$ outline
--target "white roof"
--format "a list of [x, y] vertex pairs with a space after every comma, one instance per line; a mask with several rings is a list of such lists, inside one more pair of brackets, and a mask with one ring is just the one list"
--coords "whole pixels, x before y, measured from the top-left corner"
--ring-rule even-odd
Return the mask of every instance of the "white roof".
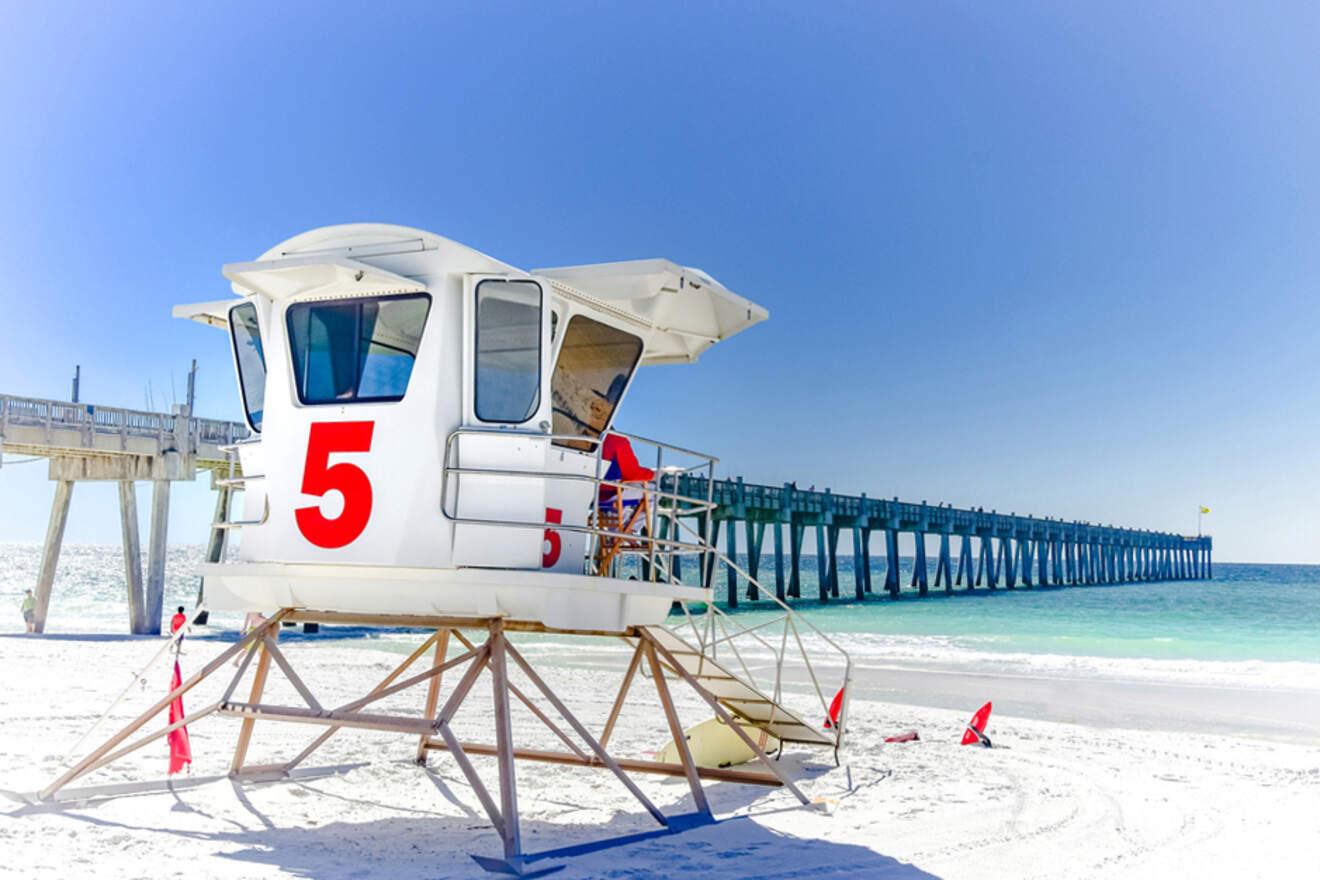
[[651, 364], [691, 362], [712, 345], [768, 318], [768, 310], [730, 291], [702, 270], [679, 265], [665, 258], [533, 270], [533, 274], [549, 278], [557, 289], [570, 296], [580, 294], [635, 317], [650, 330], [642, 363]]
[[[662, 258], [534, 270], [532, 274], [548, 278], [558, 295], [626, 319], [646, 341], [642, 364], [691, 362], [712, 345], [768, 318], [768, 310], [728, 290], [706, 273]], [[309, 230], [269, 250], [256, 262], [226, 264], [222, 271], [239, 297], [258, 292], [279, 301], [327, 296], [379, 295], [426, 290], [422, 281], [374, 265], [371, 258], [436, 251], [447, 271], [501, 274], [521, 271], [458, 243], [421, 230], [384, 224], [346, 224]], [[176, 306], [173, 315], [226, 328], [231, 300]]]

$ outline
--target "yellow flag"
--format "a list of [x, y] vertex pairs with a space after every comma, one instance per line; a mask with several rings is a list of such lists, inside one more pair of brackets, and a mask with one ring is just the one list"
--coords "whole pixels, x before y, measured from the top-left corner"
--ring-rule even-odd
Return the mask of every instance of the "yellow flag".
[[1211, 512], [1209, 507], [1201, 506], [1200, 509], [1200, 513], [1207, 514]]

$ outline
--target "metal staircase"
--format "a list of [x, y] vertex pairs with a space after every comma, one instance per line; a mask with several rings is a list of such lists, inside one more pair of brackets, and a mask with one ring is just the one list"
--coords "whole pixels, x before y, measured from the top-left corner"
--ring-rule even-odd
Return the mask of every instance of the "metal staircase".
[[[710, 601], [694, 612], [689, 602], [680, 603], [685, 619], [684, 624], [640, 627], [653, 642], [664, 649], [663, 665], [674, 674], [691, 676], [731, 714], [784, 742], [832, 748], [836, 757], [845, 733], [852, 665], [850, 655], [824, 633], [778, 598], [726, 555], [711, 548], [711, 566], [727, 565], [744, 577], [777, 606], [780, 613], [748, 627]], [[837, 723], [826, 725], [832, 696], [842, 691]], [[816, 700], [790, 692], [794, 683], [815, 692]], [[773, 682], [763, 673], [759, 682], [755, 669], [773, 667]], [[663, 560], [656, 560], [664, 576], [676, 582]], [[691, 531], [690, 526], [673, 519], [679, 528]]]

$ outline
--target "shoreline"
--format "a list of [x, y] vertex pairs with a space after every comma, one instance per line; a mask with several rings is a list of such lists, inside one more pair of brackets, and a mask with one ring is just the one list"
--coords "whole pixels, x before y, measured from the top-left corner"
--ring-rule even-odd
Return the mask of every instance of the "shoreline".
[[[707, 788], [718, 824], [659, 836], [568, 859], [560, 876], [633, 878], [681, 876], [946, 878], [1033, 877], [1301, 876], [1320, 859], [1320, 747], [1202, 730], [1171, 735], [1162, 726], [1183, 723], [1180, 709], [1154, 699], [1143, 710], [1164, 722], [1149, 730], [1040, 719], [1022, 711], [1027, 699], [998, 693], [988, 731], [996, 748], [962, 747], [956, 743], [988, 677], [973, 671], [932, 673], [959, 709], [883, 700], [886, 675], [911, 689], [915, 671], [860, 670], [841, 767], [825, 752], [792, 746], [782, 760], [808, 797], [825, 800], [829, 813], [800, 808], [785, 790], [724, 784]], [[0, 801], [0, 844], [10, 856], [2, 870], [29, 878], [96, 872], [99, 878], [138, 877], [486, 877], [466, 854], [493, 854], [499, 848], [475, 798], [452, 763], [437, 755], [426, 772], [411, 764], [415, 738], [346, 730], [326, 744], [317, 765], [348, 766], [340, 775], [238, 786], [224, 778], [239, 725], [229, 719], [209, 718], [191, 728], [195, 779], [154, 793], [46, 807], [24, 806], [12, 794], [34, 791], [52, 778], [60, 755], [128, 681], [128, 671], [152, 653], [154, 640], [2, 639], [0, 661], [17, 673], [0, 711], [0, 785], [12, 798]], [[518, 765], [525, 844], [532, 852], [655, 829], [637, 803], [606, 772], [539, 764]], [[388, 643], [288, 639], [286, 651], [316, 669], [307, 682], [327, 704], [363, 692], [398, 661], [393, 636]], [[600, 729], [623, 668], [570, 666], [561, 645], [527, 645], [527, 657], [593, 729]], [[669, 739], [651, 689], [635, 686], [611, 749], [642, 758]], [[165, 750], [149, 748], [77, 784], [95, 786], [164, 778]], [[304, 725], [258, 724], [251, 760], [261, 762], [295, 753], [316, 733]], [[683, 781], [641, 776], [637, 782], [667, 815], [691, 811], [691, 798]], [[219, 638], [194, 640], [184, 647], [185, 676], [223, 648]], [[674, 689], [685, 727], [709, 716], [695, 697]], [[460, 716], [460, 738], [490, 739], [485, 718]], [[545, 734], [527, 712], [514, 716], [519, 740]], [[136, 702], [162, 695], [166, 686], [157, 669]], [[419, 694], [390, 696], [391, 709], [416, 712]], [[272, 697], [296, 705], [298, 696], [272, 674]], [[885, 745], [884, 735], [917, 728], [919, 742]], [[213, 699], [200, 688], [186, 699], [190, 709]], [[477, 758], [479, 772], [493, 779], [493, 763]], [[1118, 693], [1132, 693], [1132, 684], [1108, 683]]]

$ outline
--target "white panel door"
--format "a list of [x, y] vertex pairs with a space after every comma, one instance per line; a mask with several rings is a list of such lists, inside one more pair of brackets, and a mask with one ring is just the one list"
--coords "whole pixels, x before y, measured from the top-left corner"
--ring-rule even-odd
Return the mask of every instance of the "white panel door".
[[453, 556], [455, 565], [538, 570], [542, 567], [546, 498], [545, 466], [549, 443], [545, 436], [549, 429], [549, 300], [543, 285], [528, 277], [469, 276], [464, 290], [464, 433], [457, 439], [455, 464], [462, 470], [500, 471], [504, 473], [459, 473], [455, 489], [456, 523]]

